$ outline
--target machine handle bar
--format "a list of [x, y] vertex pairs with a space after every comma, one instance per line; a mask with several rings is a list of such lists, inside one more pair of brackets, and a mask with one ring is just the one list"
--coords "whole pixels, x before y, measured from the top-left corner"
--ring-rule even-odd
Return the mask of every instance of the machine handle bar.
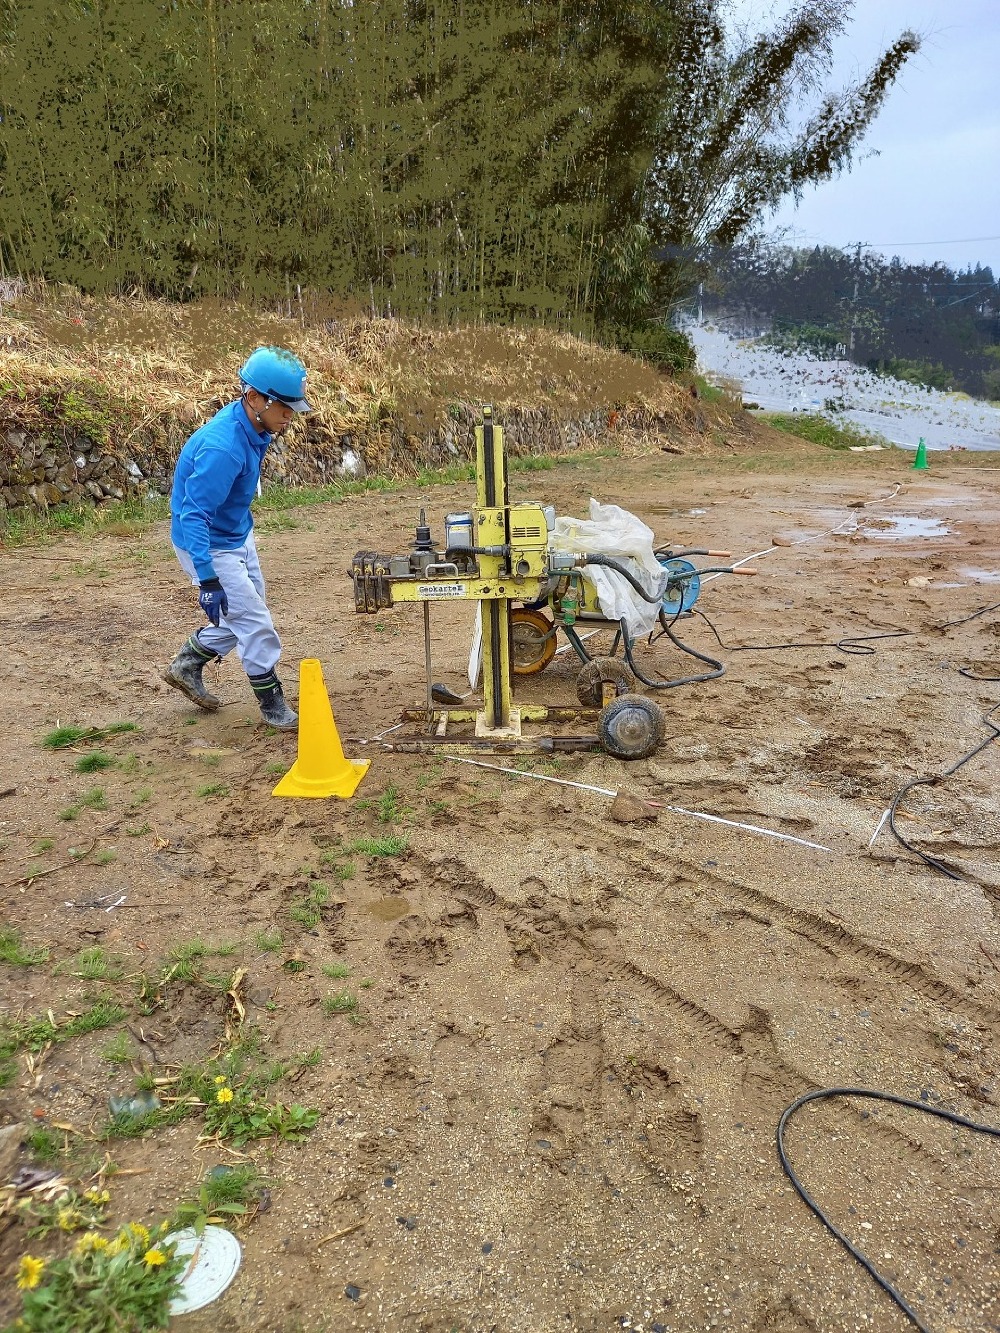
[[690, 548], [675, 551], [667, 547], [662, 547], [654, 551], [655, 555], [667, 558], [686, 558], [692, 556], [705, 556], [727, 558], [731, 556], [732, 552], [728, 550], [721, 550], [702, 548]]

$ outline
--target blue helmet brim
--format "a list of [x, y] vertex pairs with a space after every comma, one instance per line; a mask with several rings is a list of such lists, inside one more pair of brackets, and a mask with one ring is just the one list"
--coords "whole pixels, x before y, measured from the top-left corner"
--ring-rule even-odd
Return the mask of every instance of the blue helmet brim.
[[258, 391], [264, 393], [265, 397], [289, 407], [294, 411], [298, 413], [312, 412], [314, 409], [305, 398], [290, 399], [270, 391]]

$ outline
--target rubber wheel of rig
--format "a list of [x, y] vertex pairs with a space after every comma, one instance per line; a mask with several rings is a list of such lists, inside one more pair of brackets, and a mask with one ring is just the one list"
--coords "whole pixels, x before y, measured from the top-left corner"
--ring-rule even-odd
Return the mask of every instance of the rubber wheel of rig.
[[627, 694], [635, 689], [636, 681], [634, 674], [625, 663], [615, 658], [596, 658], [584, 665], [577, 677], [577, 695], [581, 705], [589, 707], [600, 707], [603, 702], [602, 684], [607, 683], [614, 684], [617, 696]]
[[538, 611], [521, 608], [513, 610], [510, 616], [511, 638], [511, 670], [514, 675], [529, 675], [541, 672], [550, 663], [556, 652], [556, 635], [553, 631], [553, 623]]
[[664, 716], [658, 704], [644, 695], [623, 694], [605, 706], [598, 719], [597, 727], [598, 737], [606, 753], [615, 758], [626, 760], [645, 758], [652, 754], [663, 739], [665, 724]]

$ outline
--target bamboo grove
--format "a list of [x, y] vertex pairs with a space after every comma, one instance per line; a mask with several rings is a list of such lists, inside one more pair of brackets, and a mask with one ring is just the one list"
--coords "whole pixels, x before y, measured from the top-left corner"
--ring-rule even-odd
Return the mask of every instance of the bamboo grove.
[[822, 102], [802, 132], [787, 129], [787, 108], [816, 90], [832, 37], [846, 26], [847, 0], [811, 0], [754, 43], [729, 40], [713, 0], [507, 0], [504, 4], [440, 0], [0, 0], [0, 263], [4, 273], [71, 283], [89, 291], [170, 296], [282, 296], [296, 288], [350, 295], [375, 309], [442, 320], [531, 318], [575, 328], [636, 327], [662, 314], [700, 246], [742, 234], [786, 193], [842, 167], [916, 40], [905, 33], [860, 88]]

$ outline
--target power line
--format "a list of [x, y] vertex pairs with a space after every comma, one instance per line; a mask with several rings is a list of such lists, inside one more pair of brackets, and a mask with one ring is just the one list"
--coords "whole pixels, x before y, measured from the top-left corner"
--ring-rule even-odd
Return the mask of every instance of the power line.
[[976, 243], [1000, 240], [1000, 235], [974, 238], [954, 238], [947, 240], [932, 240], [917, 242], [868, 242], [856, 243], [874, 248], [902, 247], [911, 247], [929, 245], [943, 245]]
[[935, 308], [940, 309], [946, 309], [958, 304], [972, 299], [988, 291], [992, 291], [992, 287], [983, 287], [978, 291], [946, 303], [942, 306]]

